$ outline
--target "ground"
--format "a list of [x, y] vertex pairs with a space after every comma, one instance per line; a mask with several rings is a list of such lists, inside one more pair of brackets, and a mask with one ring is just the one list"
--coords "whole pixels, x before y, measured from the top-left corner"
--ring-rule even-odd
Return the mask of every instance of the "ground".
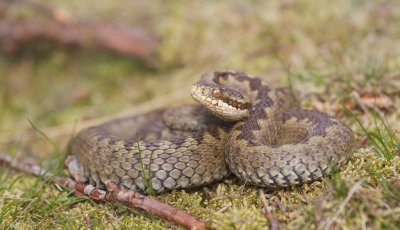
[[[396, 1], [365, 1], [361, 0], [317, 1], [200, 1], [196, 2], [176, 1], [125, 1], [93, 4], [97, 1], [68, 1], [52, 0], [47, 3], [63, 7], [75, 16], [96, 22], [115, 21], [131, 26], [142, 26], [154, 31], [160, 39], [160, 44], [151, 60], [141, 60], [117, 55], [101, 50], [64, 47], [51, 43], [29, 44], [13, 56], [0, 53], [0, 150], [9, 154], [35, 159], [48, 169], [62, 175], [67, 174], [60, 163], [67, 152], [67, 143], [77, 130], [95, 120], [115, 115], [194, 101], [189, 96], [190, 86], [203, 72], [216, 69], [239, 69], [262, 77], [275, 86], [290, 86], [297, 92], [304, 108], [321, 110], [335, 116], [351, 127], [358, 144], [348, 163], [330, 178], [297, 188], [269, 191], [247, 185], [236, 179], [229, 179], [200, 189], [174, 191], [156, 196], [169, 204], [192, 213], [217, 229], [263, 229], [270, 224], [265, 215], [269, 211], [284, 229], [394, 229], [400, 227], [400, 134], [400, 48], [399, 37], [400, 3]], [[0, 171], [0, 225], [7, 229], [89, 228], [89, 221], [94, 228], [174, 229], [179, 228], [170, 223], [115, 204], [99, 203], [75, 196], [51, 181], [24, 175], [2, 167]], [[15, 9], [8, 17], [31, 16], [23, 9]]]

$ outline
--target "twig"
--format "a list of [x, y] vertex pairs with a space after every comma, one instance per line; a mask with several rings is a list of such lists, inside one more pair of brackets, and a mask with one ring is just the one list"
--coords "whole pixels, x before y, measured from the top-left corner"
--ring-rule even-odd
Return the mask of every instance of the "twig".
[[326, 226], [325, 225], [324, 229], [330, 229], [331, 226], [334, 221], [343, 211], [345, 207], [351, 199], [352, 197], [355, 193], [360, 187], [365, 180], [366, 179], [361, 179], [352, 186], [348, 193], [346, 197], [339, 206], [339, 207], [336, 212], [332, 217], [327, 219]]
[[112, 202], [119, 202], [131, 208], [142, 210], [151, 215], [157, 216], [163, 219], [171, 221], [188, 229], [206, 229], [206, 223], [181, 210], [177, 209], [154, 198], [145, 196], [137, 192], [132, 191], [119, 188], [117, 185], [110, 181], [106, 183], [107, 191], [99, 189], [89, 184], [78, 183], [70, 178], [64, 177], [58, 177], [51, 173], [43, 169], [38, 165], [20, 160], [13, 159], [6, 155], [0, 154], [0, 165], [6, 165], [14, 169], [37, 176], [41, 176], [45, 178], [53, 178], [56, 182], [65, 186], [66, 187], [75, 191], [76, 195], [81, 196], [85, 196], [91, 199]]
[[138, 208], [145, 211], [151, 215], [155, 215], [163, 219], [171, 221], [189, 229], [206, 229], [206, 223], [193, 217], [187, 213], [181, 210], [172, 207], [153, 198], [145, 196], [139, 193], [129, 190], [120, 189], [117, 185], [110, 181], [107, 184], [107, 188], [108, 192], [106, 196], [106, 200], [111, 201], [117, 201], [124, 204], [129, 207], [134, 208]]
[[36, 10], [42, 15], [47, 15], [48, 20], [31, 19], [28, 21], [20, 21], [6, 22], [3, 20], [0, 24], [0, 44], [5, 51], [11, 53], [18, 49], [20, 45], [30, 41], [44, 39], [56, 41], [64, 45], [73, 45], [81, 47], [99, 47], [110, 50], [121, 55], [137, 57], [147, 59], [153, 54], [158, 44], [158, 40], [153, 32], [142, 29], [137, 29], [128, 28], [124, 26], [107, 23], [99, 23], [97, 24], [75, 19], [67, 11], [49, 6], [43, 3], [30, 0], [9, 1], [9, 4], [24, 4], [29, 6]]
[[87, 213], [86, 212], [83, 216], [83, 218], [88, 228], [91, 229], [93, 228], [92, 223], [92, 221], [90, 215]]
[[280, 222], [278, 218], [272, 213], [271, 208], [268, 204], [267, 200], [264, 193], [262, 189], [259, 190], [259, 191], [262, 202], [263, 200], [264, 208], [264, 216], [268, 219], [270, 224], [269, 227], [270, 230], [279, 230], [280, 228]]
[[36, 164], [29, 162], [14, 159], [7, 155], [2, 153], [0, 153], [0, 165], [4, 165], [16, 170], [34, 175], [43, 177], [47, 179], [49, 178], [53, 178], [57, 183], [61, 184], [70, 189], [74, 189], [77, 183], [73, 180], [69, 178], [65, 177], [58, 177], [56, 176], [52, 173], [48, 171], [43, 169], [39, 166]]
[[55, 41], [65, 45], [84, 47], [98, 47], [110, 50], [121, 55], [145, 58], [149, 57], [154, 51], [153, 45], [146, 44], [155, 39], [144, 31], [129, 29], [125, 27], [109, 24], [95, 24], [91, 25], [85, 24], [62, 24], [52, 21], [47, 22], [29, 21], [22, 21], [18, 22], [4, 22], [0, 23], [0, 40], [2, 47], [6, 52], [11, 53], [18, 49], [20, 45], [30, 41], [46, 39]]
[[217, 213], [222, 213], [229, 209], [232, 205], [233, 204], [229, 204], [225, 206], [218, 210]]

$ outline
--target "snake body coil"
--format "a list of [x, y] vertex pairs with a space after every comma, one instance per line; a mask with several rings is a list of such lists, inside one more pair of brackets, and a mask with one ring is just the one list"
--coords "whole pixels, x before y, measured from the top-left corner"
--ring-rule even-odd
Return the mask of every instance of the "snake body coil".
[[350, 129], [325, 113], [292, 109], [293, 99], [284, 89], [277, 90], [270, 87], [259, 78], [237, 71], [215, 71], [206, 74], [192, 87], [192, 96], [204, 106], [190, 105], [167, 110], [156, 110], [141, 115], [114, 120], [81, 131], [73, 141], [71, 151], [77, 158], [82, 170], [91, 183], [101, 187], [109, 180], [128, 189], [146, 191], [146, 182], [151, 182], [153, 189], [157, 192], [178, 188], [186, 188], [204, 185], [224, 178], [232, 172], [238, 177], [259, 186], [277, 188], [303, 184], [318, 180], [329, 174], [334, 167], [341, 165], [352, 151], [354, 139]]

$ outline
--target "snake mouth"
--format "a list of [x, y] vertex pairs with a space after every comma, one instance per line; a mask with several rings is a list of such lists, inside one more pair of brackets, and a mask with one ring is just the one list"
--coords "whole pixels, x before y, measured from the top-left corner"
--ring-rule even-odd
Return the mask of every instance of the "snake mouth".
[[192, 87], [191, 94], [194, 99], [204, 106], [218, 117], [224, 120], [229, 121], [237, 121], [242, 119], [250, 115], [251, 103], [246, 102], [242, 96], [236, 92], [232, 91], [225, 90], [219, 86], [211, 85], [207, 85], [196, 83]]

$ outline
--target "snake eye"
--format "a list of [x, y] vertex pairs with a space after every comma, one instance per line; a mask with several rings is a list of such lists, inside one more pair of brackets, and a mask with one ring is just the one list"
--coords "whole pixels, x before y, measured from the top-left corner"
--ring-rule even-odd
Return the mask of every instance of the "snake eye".
[[221, 90], [217, 89], [215, 89], [214, 91], [213, 89], [212, 95], [217, 98], [221, 97], [222, 95], [222, 94]]

